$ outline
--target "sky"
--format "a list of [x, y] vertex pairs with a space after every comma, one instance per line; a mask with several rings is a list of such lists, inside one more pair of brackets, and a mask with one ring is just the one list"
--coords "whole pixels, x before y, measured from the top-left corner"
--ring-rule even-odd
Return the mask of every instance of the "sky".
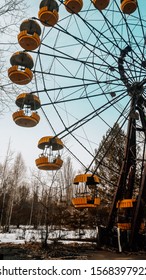
[[[52, 75], [46, 75], [36, 74], [36, 85], [34, 80], [26, 87], [13, 85], [16, 92], [36, 91], [36, 86], [40, 91], [39, 96], [41, 100], [42, 104], [50, 103], [43, 107], [48, 119], [48, 121], [41, 109], [38, 112], [41, 118], [40, 122], [35, 128], [26, 128], [17, 126], [12, 119], [12, 113], [18, 109], [13, 101], [11, 105], [11, 111], [8, 110], [0, 116], [1, 135], [0, 140], [0, 162], [4, 162], [9, 142], [12, 151], [16, 154], [21, 152], [28, 169], [36, 169], [35, 160], [41, 152], [36, 145], [41, 137], [57, 134], [60, 136], [71, 153], [64, 149], [63, 156], [65, 158], [73, 152], [80, 161], [77, 161], [73, 156], [73, 163], [76, 170], [81, 169], [89, 165], [93, 158], [94, 151], [98, 148], [99, 144], [108, 128], [114, 124], [127, 102], [127, 99], [121, 99], [116, 106], [109, 107], [110, 103], [113, 102], [114, 97], [104, 95], [103, 93], [116, 92], [119, 96], [126, 93], [123, 89], [123, 84], [120, 85], [117, 80], [117, 66], [114, 61], [113, 57], [106, 55], [110, 48], [117, 58], [119, 55], [118, 45], [123, 44], [114, 30], [115, 34], [116, 46], [111, 45], [113, 38], [110, 31], [108, 31], [103, 19], [97, 10], [91, 6], [90, 12], [82, 11], [81, 15], [85, 18], [89, 25], [88, 26], [78, 17], [69, 15], [61, 4], [59, 18], [59, 25], [55, 28], [44, 28], [41, 24], [42, 32], [42, 44], [40, 49], [41, 53], [38, 60], [35, 60], [35, 71], [41, 72], [41, 66], [44, 72], [50, 71]], [[39, 2], [26, 1], [30, 6], [27, 10], [28, 14], [19, 19], [13, 35], [5, 38], [10, 42], [10, 38], [17, 41], [15, 37], [19, 30], [19, 24], [25, 19], [33, 16], [37, 17]], [[110, 21], [114, 21], [116, 27], [121, 33], [121, 27], [117, 25], [117, 16], [116, 12], [114, 18], [110, 18], [113, 1], [111, 1], [109, 12], [104, 11], [105, 16], [109, 16]], [[104, 35], [98, 35], [98, 40], [92, 28], [92, 25], [102, 31]], [[90, 118], [90, 114], [95, 117], [77, 129], [78, 121], [80, 126], [84, 121], [83, 117], [87, 115], [86, 120]], [[76, 39], [64, 33], [64, 29], [81, 39], [76, 43]], [[143, 11], [146, 4], [143, 0], [139, 0], [139, 6]], [[107, 63], [110, 67], [110, 62], [115, 67], [112, 73], [111, 69], [107, 70]], [[76, 98], [77, 100], [61, 103], [61, 100], [67, 100], [71, 98]], [[94, 95], [90, 100], [85, 98], [78, 100], [79, 96], [84, 98], [86, 95], [90, 96]], [[138, 26], [133, 28], [133, 32], [138, 37]], [[20, 46], [17, 43], [14, 47], [14, 51], [21, 50]], [[84, 0], [84, 10], [89, 6], [89, 2]], [[107, 104], [107, 110], [102, 112], [102, 105]], [[86, 48], [81, 44], [82, 40], [86, 40]], [[41, 93], [44, 84], [48, 90]], [[35, 52], [31, 54], [34, 59], [38, 56]], [[127, 41], [127, 35], [125, 30], [124, 40]], [[54, 101], [58, 101], [54, 108], [52, 104]], [[101, 85], [97, 83], [98, 79], [103, 82]], [[71, 134], [71, 125], [75, 130]], [[87, 86], [85, 85], [92, 81], [92, 85]], [[55, 49], [49, 49], [48, 45], [53, 48], [55, 45]], [[7, 77], [6, 83], [11, 84]], [[132, 16], [131, 25], [135, 19]], [[9, 65], [9, 58], [7, 55], [7, 62]], [[78, 63], [81, 61], [87, 62], [82, 64]], [[109, 42], [106, 40], [109, 35]], [[94, 116], [99, 113], [99, 117]], [[81, 144], [87, 148], [85, 150]], [[69, 54], [71, 59], [68, 61]], [[98, 65], [102, 63], [102, 67]], [[94, 65], [94, 70], [91, 66]], [[52, 74], [57, 73], [57, 76]], [[59, 57], [60, 53], [62, 57]], [[69, 134], [67, 128], [69, 128]]]

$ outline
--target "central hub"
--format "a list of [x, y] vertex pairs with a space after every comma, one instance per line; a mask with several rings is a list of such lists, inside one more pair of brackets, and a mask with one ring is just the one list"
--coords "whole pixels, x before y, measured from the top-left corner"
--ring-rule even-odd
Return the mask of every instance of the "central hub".
[[128, 90], [128, 92], [130, 96], [134, 94], [138, 95], [142, 95], [144, 91], [143, 84], [142, 82], [135, 82], [132, 84], [131, 85]]

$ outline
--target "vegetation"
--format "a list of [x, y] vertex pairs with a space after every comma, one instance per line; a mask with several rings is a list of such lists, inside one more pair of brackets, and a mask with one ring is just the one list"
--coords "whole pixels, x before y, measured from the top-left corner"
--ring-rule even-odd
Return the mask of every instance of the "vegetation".
[[12, 105], [14, 100], [14, 98], [18, 92], [16, 94], [16, 88], [13, 84], [8, 81], [7, 72], [7, 70], [9, 66], [9, 61], [10, 57], [14, 52], [18, 50], [17, 47], [17, 40], [18, 26], [20, 25], [20, 21], [26, 13], [27, 6], [25, 0], [1, 0], [0, 3], [0, 34], [1, 38], [0, 45], [0, 92], [1, 90], [0, 99], [0, 113], [1, 113], [7, 110], [5, 109], [10, 109], [10, 105]]
[[[66, 159], [63, 169], [56, 174], [55, 179], [52, 179], [49, 173], [45, 172], [34, 172], [30, 179], [27, 174], [25, 165], [21, 154], [14, 156], [9, 147], [8, 149], [4, 163], [0, 165], [0, 226], [4, 228], [8, 232], [10, 224], [19, 226], [20, 225], [32, 225], [36, 228], [40, 225], [49, 224], [47, 225], [55, 224], [59, 225], [66, 222], [66, 218], [69, 213], [66, 209], [71, 203], [72, 183], [71, 171], [73, 175], [73, 172], [71, 162], [69, 158]], [[70, 171], [67, 175], [67, 170]], [[62, 211], [64, 212], [62, 215]]]
[[113, 127], [107, 130], [106, 135], [104, 135], [99, 146], [99, 149], [95, 151], [96, 155], [95, 162], [95, 167], [98, 172], [98, 173], [101, 178], [101, 187], [102, 185], [100, 192], [103, 199], [106, 205], [111, 203], [115, 189], [115, 188], [117, 184], [119, 174], [122, 164], [124, 158], [124, 154], [126, 137], [124, 132], [121, 128], [117, 122]]
[[[32, 225], [36, 228], [41, 225], [52, 225], [56, 225], [57, 227], [66, 226], [73, 228], [89, 227], [93, 227], [100, 223], [101, 224], [105, 224], [108, 213], [108, 207], [111, 202], [114, 190], [123, 158], [125, 136], [123, 131], [121, 131], [117, 123], [112, 130], [107, 131], [107, 132], [100, 144], [99, 149], [96, 153], [95, 167], [98, 167], [98, 172], [101, 178], [101, 183], [99, 187], [99, 193], [102, 200], [101, 206], [96, 209], [89, 210], [85, 209], [80, 211], [73, 208], [71, 201], [74, 193], [73, 180], [75, 173], [71, 161], [69, 157], [65, 160], [62, 168], [54, 174], [43, 171], [38, 171], [32, 172], [31, 178], [28, 177], [25, 165], [21, 154], [17, 154], [15, 158], [9, 146], [4, 163], [0, 167], [0, 226], [4, 228], [4, 230], [8, 231], [11, 224], [19, 227], [19, 225]], [[97, 165], [103, 157], [106, 157], [102, 161], [102, 165]]]
[[97, 173], [97, 174], [100, 178], [99, 196], [101, 197], [101, 203], [100, 207], [96, 210], [97, 212], [97, 218], [99, 222], [99, 224], [106, 225], [109, 213], [109, 210], [111, 206], [114, 193], [117, 186], [118, 179], [123, 160], [124, 160], [124, 154], [125, 148], [126, 136], [124, 132], [118, 123], [115, 123], [113, 127], [108, 129], [106, 133], [103, 137], [100, 143], [98, 150], [95, 150], [95, 169]]

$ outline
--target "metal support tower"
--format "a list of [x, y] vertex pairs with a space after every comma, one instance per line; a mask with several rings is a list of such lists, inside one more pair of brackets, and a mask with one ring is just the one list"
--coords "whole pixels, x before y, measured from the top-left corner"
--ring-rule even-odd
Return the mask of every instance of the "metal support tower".
[[[145, 155], [146, 133], [146, 116], [144, 111], [146, 106], [146, 101], [143, 96], [144, 86], [146, 79], [141, 80], [143, 81], [137, 82], [137, 81], [130, 85], [125, 73], [124, 64], [125, 58], [128, 53], [132, 51], [131, 47], [127, 46], [123, 51], [122, 49], [119, 59], [118, 66], [121, 79], [127, 88], [128, 93], [131, 100], [130, 110], [128, 118], [127, 138], [123, 163], [117, 185], [117, 188], [114, 196], [112, 205], [107, 225], [107, 229], [108, 231], [112, 229], [114, 225], [117, 214], [117, 210], [116, 205], [119, 200], [126, 199], [131, 199], [132, 197], [135, 185], [135, 176], [137, 164], [137, 138], [136, 140], [137, 131], [139, 130], [144, 140], [143, 145], [144, 145], [143, 150], [144, 151], [143, 156], [141, 160], [141, 179], [139, 185], [138, 195], [131, 220], [131, 226], [129, 242], [128, 247], [132, 250], [136, 248], [138, 244], [138, 239], [140, 228], [143, 218], [143, 210], [146, 203], [146, 160]], [[140, 124], [140, 128], [137, 124], [137, 118], [139, 118]], [[128, 216], [128, 210], [127, 213]]]

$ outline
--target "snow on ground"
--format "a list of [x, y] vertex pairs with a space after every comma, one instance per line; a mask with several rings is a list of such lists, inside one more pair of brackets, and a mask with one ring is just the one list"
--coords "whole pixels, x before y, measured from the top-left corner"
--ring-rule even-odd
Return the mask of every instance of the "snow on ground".
[[[21, 227], [18, 229], [14, 228], [10, 228], [9, 232], [3, 233], [1, 231], [0, 236], [0, 243], [7, 243], [22, 244], [28, 242], [41, 242], [45, 237], [45, 230], [44, 228], [35, 230], [36, 229], [29, 229], [26, 227]], [[80, 230], [78, 229], [73, 231], [73, 230], [65, 230], [60, 229], [56, 230], [56, 229], [49, 228], [48, 237], [48, 241], [51, 240], [60, 239], [61, 241], [61, 238], [66, 240], [71, 239], [76, 240], [74, 239], [79, 239], [79, 238], [83, 240], [86, 239], [92, 239], [97, 237], [98, 230], [97, 229], [95, 230], [88, 229]]]

